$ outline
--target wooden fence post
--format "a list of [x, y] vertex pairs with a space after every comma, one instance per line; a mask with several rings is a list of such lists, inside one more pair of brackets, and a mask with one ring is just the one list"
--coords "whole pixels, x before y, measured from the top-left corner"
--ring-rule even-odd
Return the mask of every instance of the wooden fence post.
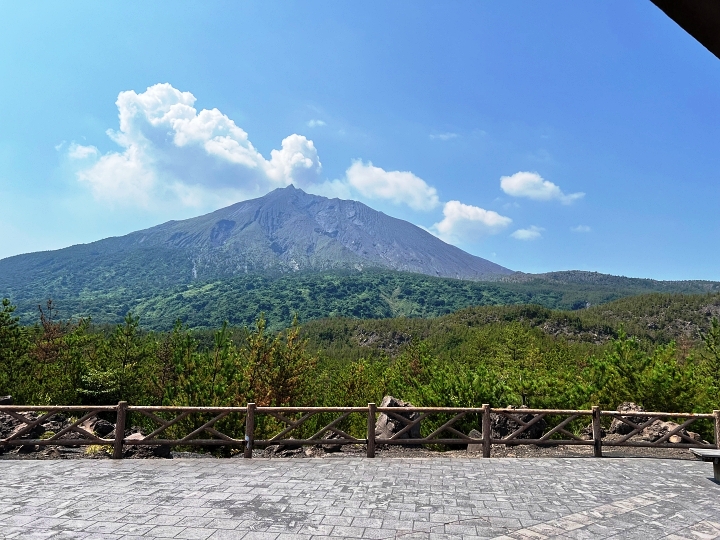
[[120, 401], [117, 406], [116, 424], [115, 427], [115, 438], [112, 459], [122, 459], [123, 444], [124, 438], [128, 403], [125, 401]]
[[601, 418], [601, 411], [599, 406], [592, 406], [592, 423], [593, 441], [594, 457], [602, 457], [602, 441]]
[[715, 447], [720, 450], [720, 410], [713, 410], [713, 414], [715, 422]]
[[482, 424], [483, 450], [483, 458], [489, 458], [491, 455], [491, 439], [492, 437], [491, 430], [490, 404], [482, 404], [483, 411]]
[[254, 442], [255, 413], [256, 404], [255, 403], [248, 403], [247, 405], [246, 420], [244, 458], [248, 459], [252, 458], [252, 454]]
[[367, 458], [375, 458], [375, 440], [376, 418], [376, 403], [368, 403], [367, 437]]

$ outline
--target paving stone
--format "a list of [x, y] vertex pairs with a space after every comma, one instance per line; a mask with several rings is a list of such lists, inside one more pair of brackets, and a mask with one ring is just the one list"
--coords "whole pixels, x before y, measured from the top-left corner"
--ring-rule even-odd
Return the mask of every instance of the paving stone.
[[339, 538], [427, 540], [524, 539], [667, 538], [720, 539], [720, 486], [711, 479], [711, 467], [702, 462], [649, 459], [454, 459], [440, 458], [388, 458], [208, 460], [40, 461], [0, 461], [0, 539], [32, 539], [36, 538], [126, 540], [146, 538], [273, 540]]

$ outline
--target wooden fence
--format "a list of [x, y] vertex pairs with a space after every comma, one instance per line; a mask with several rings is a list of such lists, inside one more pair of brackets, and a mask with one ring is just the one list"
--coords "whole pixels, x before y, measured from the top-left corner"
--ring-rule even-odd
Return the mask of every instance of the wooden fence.
[[[0, 412], [13, 417], [19, 424], [12, 434], [0, 440], [0, 448], [25, 445], [87, 446], [100, 445], [112, 447], [112, 458], [122, 458], [124, 446], [179, 446], [226, 447], [244, 450], [244, 458], [251, 458], [253, 449], [276, 445], [366, 445], [367, 457], [374, 457], [376, 447], [384, 445], [433, 445], [437, 446], [478, 445], [484, 457], [490, 457], [493, 445], [536, 445], [540, 446], [579, 445], [593, 446], [593, 456], [602, 457], [602, 447], [697, 448], [720, 448], [720, 410], [711, 414], [601, 411], [598, 406], [588, 410], [567, 410], [492, 408], [488, 405], [477, 408], [409, 407], [379, 407], [372, 403], [365, 407], [257, 407], [253, 402], [244, 407], [170, 407], [130, 406], [124, 401], [115, 406], [46, 406], [0, 405]], [[630, 440], [658, 420], [676, 420], [680, 422], [655, 441]], [[698, 421], [710, 422], [714, 428], [714, 443], [694, 439], [686, 429]], [[619, 420], [628, 427], [626, 434], [612, 440], [602, 440], [603, 420]], [[513, 432], [499, 438], [492, 437], [491, 414], [507, 418], [515, 428]], [[104, 438], [96, 434], [89, 426], [101, 415], [115, 419], [115, 430]], [[147, 435], [125, 436], [129, 415], [143, 420], [146, 425], [154, 426]], [[389, 437], [376, 436], [376, 423], [380, 414], [402, 426]], [[39, 439], [37, 434], [41, 426], [61, 416], [71, 422], [56, 432], [46, 432]], [[344, 427], [351, 422], [368, 426], [362, 437], [353, 436]], [[457, 427], [462, 422], [480, 427], [481, 437], [472, 437]], [[236, 431], [244, 427], [244, 436], [239, 438], [221, 431], [218, 425], [224, 423]], [[591, 428], [592, 439], [583, 438], [573, 432], [581, 424]], [[527, 438], [539, 425], [546, 424], [541, 433], [533, 438]], [[255, 437], [257, 427], [261, 425], [265, 438]], [[424, 426], [425, 434], [418, 435], [420, 426]]]

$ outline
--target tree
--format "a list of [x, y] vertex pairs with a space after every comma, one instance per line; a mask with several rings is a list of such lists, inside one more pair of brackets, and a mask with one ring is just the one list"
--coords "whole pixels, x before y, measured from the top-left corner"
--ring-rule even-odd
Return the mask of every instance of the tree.
[[16, 308], [8, 299], [4, 298], [0, 307], [0, 394], [12, 394], [19, 400], [27, 398], [20, 394], [20, 381], [28, 375], [27, 370], [29, 368], [27, 355], [28, 343], [26, 332], [19, 324], [19, 317], [12, 316]]

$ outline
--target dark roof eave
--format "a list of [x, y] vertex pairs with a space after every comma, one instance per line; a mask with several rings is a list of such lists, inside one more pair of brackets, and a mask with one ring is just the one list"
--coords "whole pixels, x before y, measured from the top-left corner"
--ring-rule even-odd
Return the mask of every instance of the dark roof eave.
[[720, 59], [720, 0], [651, 0], [654, 4], [713, 54]]

